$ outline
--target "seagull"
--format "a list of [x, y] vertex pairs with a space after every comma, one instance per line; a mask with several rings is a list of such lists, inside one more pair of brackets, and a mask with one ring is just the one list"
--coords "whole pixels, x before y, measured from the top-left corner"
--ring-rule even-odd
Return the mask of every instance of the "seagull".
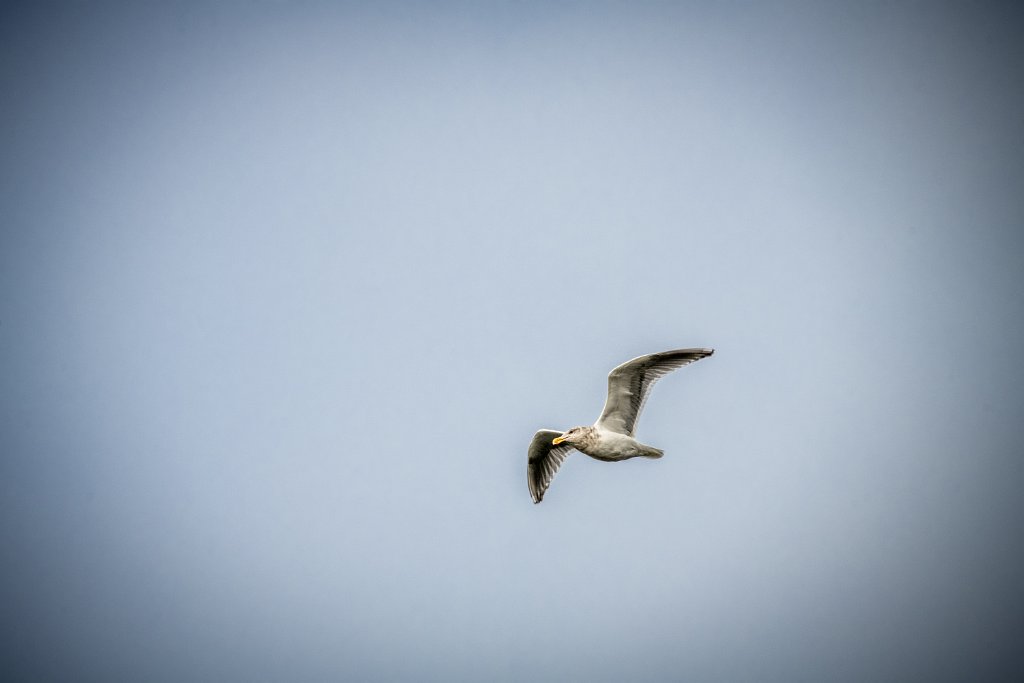
[[563, 432], [547, 429], [537, 431], [530, 444], [528, 452], [528, 485], [534, 504], [540, 503], [558, 469], [574, 449], [598, 460], [612, 462], [638, 457], [660, 458], [665, 454], [662, 450], [638, 442], [634, 437], [637, 421], [654, 384], [670, 372], [713, 354], [713, 348], [689, 348], [640, 356], [624, 363], [613, 369], [608, 375], [608, 394], [603, 411], [593, 426], [577, 426]]

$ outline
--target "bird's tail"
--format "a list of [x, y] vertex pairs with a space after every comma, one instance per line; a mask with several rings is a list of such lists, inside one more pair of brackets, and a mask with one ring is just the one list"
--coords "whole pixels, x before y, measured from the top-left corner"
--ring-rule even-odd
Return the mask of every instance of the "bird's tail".
[[664, 454], [663, 450], [648, 446], [645, 445], [642, 453], [640, 454], [644, 457], [655, 459], [661, 458]]

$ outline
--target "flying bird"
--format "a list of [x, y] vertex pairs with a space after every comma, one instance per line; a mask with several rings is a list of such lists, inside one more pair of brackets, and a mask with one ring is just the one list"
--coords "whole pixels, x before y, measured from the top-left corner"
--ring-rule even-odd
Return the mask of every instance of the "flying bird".
[[528, 485], [534, 503], [540, 503], [558, 469], [574, 449], [600, 461], [613, 462], [637, 457], [660, 458], [665, 453], [661, 450], [638, 442], [634, 437], [637, 421], [654, 384], [670, 372], [713, 354], [713, 349], [689, 348], [641, 356], [626, 362], [613, 369], [608, 375], [608, 393], [604, 409], [594, 425], [574, 427], [564, 432], [547, 429], [536, 431], [528, 450]]

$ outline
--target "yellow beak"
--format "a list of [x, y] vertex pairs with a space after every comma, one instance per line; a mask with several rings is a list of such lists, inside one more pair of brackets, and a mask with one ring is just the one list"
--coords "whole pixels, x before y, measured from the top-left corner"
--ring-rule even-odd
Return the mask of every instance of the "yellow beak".
[[552, 442], [552, 444], [556, 445], [561, 443], [566, 440], [563, 436], [559, 436], [555, 438], [554, 438]]

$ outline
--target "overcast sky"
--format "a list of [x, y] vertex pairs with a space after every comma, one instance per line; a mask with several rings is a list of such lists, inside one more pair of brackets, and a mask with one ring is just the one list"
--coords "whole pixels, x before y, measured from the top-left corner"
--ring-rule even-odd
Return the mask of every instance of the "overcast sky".
[[[1009, 3], [322, 3], [264, 1], [194, 5], [66, 3], [43, 9], [5, 5], [0, 20], [0, 666], [14, 680], [140, 681], [515, 680], [870, 681], [1008, 680], [1024, 673], [1024, 363], [1024, 23]], [[535, 430], [591, 423], [601, 410], [609, 369], [639, 354], [690, 346], [715, 347], [716, 355], [668, 376], [654, 390], [637, 435], [667, 456], [612, 464], [571, 456], [538, 506], [526, 486], [526, 448]]]

